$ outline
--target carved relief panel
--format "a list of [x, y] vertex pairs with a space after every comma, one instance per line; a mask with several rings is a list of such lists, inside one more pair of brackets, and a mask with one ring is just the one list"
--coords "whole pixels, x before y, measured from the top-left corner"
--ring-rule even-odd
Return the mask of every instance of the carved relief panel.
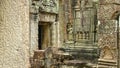
[[102, 22], [102, 20], [99, 26], [98, 40], [98, 44], [101, 49], [100, 58], [101, 59], [114, 60], [118, 59], [117, 58], [116, 55], [117, 57], [117, 44], [116, 46], [117, 41], [117, 37], [116, 34], [117, 36], [116, 31], [116, 21], [114, 20], [109, 20], [111, 21], [106, 21]]
[[39, 0], [39, 3], [40, 11], [44, 11], [54, 13], [58, 13], [58, 0]]
[[[85, 39], [92, 40], [93, 38], [94, 32], [92, 31], [96, 30], [93, 28], [95, 27], [94, 20], [94, 9], [87, 9], [82, 12], [80, 11], [76, 11], [75, 14], [76, 15], [75, 18], [75, 23], [74, 27], [75, 25], [74, 30], [75, 34], [77, 39], [76, 38], [77, 41], [81, 39]], [[93, 32], [93, 33], [92, 34], [92, 32]]]

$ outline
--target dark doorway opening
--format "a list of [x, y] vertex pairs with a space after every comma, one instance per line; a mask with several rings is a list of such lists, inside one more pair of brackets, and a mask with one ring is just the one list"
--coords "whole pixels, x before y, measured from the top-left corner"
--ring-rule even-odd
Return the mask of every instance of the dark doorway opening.
[[44, 34], [44, 30], [42, 25], [38, 25], [38, 49], [42, 49], [42, 43], [44, 35], [43, 32]]
[[45, 49], [50, 46], [50, 39], [51, 39], [50, 35], [51, 33], [50, 28], [50, 24], [45, 22], [41, 22], [43, 23], [39, 23], [38, 28], [38, 49]]

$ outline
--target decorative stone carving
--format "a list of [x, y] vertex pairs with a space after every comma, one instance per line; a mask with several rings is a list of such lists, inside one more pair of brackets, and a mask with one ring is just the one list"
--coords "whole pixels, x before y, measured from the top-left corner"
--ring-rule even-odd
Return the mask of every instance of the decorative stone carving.
[[40, 11], [44, 11], [49, 12], [57, 13], [58, 9], [57, 11], [58, 7], [58, 0], [39, 0], [39, 3]]
[[116, 22], [116, 21], [111, 20], [113, 21], [109, 20], [111, 21], [106, 21], [100, 24], [99, 27], [99, 32], [98, 37], [99, 41], [98, 39], [98, 44], [101, 49], [100, 57], [101, 59], [105, 59], [114, 60], [118, 58], [116, 56], [118, 55], [116, 54], [117, 52], [116, 40], [117, 41], [116, 33], [115, 28], [116, 30], [116, 24], [115, 26]]
[[40, 19], [39, 20], [43, 22], [53, 22], [51, 23], [55, 22], [56, 18], [56, 14], [44, 13], [40, 13], [39, 15]]
[[73, 30], [74, 30], [74, 33], [77, 41], [84, 40], [82, 39], [86, 40], [84, 39], [89, 40], [87, 39], [91, 40], [89, 39], [93, 40], [94, 33], [90, 33], [93, 32], [94, 32], [94, 26], [95, 28], [94, 20], [95, 22], [94, 17], [96, 12], [93, 5], [93, 1], [91, 0], [77, 0], [75, 6], [74, 10], [75, 8], [74, 13], [75, 11], [75, 24], [72, 26], [75, 26]]
[[67, 34], [69, 42], [71, 40], [73, 40], [73, 27], [69, 22], [67, 25]]
[[99, 0], [99, 3], [102, 4], [107, 4], [109, 3], [114, 4], [112, 3], [116, 4], [114, 3], [119, 4], [120, 4], [120, 0]]
[[108, 4], [102, 5], [100, 4], [98, 8], [98, 19], [101, 20], [110, 19], [108, 20], [112, 19], [113, 14], [117, 11], [120, 11], [120, 5], [112, 4]]
[[82, 8], [87, 7], [93, 7], [93, 1], [91, 0], [81, 0], [81, 6]]
[[90, 27], [90, 24], [92, 24], [91, 21], [92, 23], [93, 19], [94, 18], [90, 17], [94, 15], [91, 13], [95, 11], [91, 9], [92, 10], [87, 10], [81, 13], [79, 10], [80, 15], [79, 13], [80, 17], [79, 18], [77, 14], [76, 16], [77, 18], [75, 20], [75, 27], [76, 25], [75, 29], [77, 29], [74, 31], [84, 31], [82, 30], [87, 31], [89, 31]]
[[116, 29], [116, 23], [117, 25], [116, 20], [111, 20], [109, 21], [101, 21], [100, 25], [99, 26], [99, 33], [106, 34], [104, 33], [109, 34], [115, 33]]

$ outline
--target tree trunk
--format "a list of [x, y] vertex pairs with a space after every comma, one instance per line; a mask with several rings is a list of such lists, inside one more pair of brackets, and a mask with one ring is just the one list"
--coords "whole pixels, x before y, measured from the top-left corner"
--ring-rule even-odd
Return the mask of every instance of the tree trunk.
[[29, 57], [28, 59], [29, 55], [29, 45], [28, 47], [29, 43], [29, 0], [1, 0], [0, 3], [0, 68], [28, 68], [29, 64]]

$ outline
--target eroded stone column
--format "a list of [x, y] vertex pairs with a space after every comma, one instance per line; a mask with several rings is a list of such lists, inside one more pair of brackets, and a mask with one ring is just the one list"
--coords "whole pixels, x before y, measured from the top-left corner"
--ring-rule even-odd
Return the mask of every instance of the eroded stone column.
[[29, 0], [1, 0], [0, 3], [0, 68], [28, 68], [29, 64], [29, 50], [28, 52], [29, 48]]

